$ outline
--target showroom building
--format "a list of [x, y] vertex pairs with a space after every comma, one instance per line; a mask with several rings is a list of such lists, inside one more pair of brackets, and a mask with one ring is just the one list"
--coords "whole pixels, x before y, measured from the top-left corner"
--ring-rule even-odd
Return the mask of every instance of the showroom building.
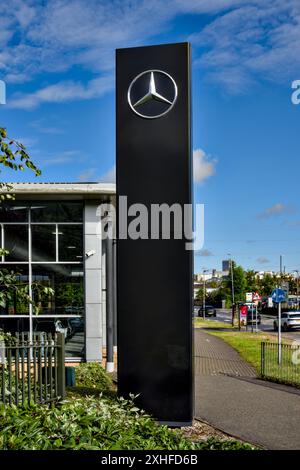
[[[101, 361], [103, 349], [106, 344], [106, 278], [107, 264], [105, 260], [106, 242], [103, 238], [103, 217], [101, 221], [101, 205], [109, 203], [115, 204], [115, 185], [107, 183], [19, 183], [13, 185], [14, 200], [0, 204], [1, 247], [6, 250], [1, 259], [1, 271], [17, 273], [17, 284], [27, 289], [34, 302], [34, 306], [15, 297], [0, 308], [0, 329], [13, 333], [24, 333], [32, 339], [36, 335], [58, 332], [65, 333], [66, 359], [73, 362], [80, 361]], [[45, 293], [41, 286], [51, 288], [50, 293]], [[114, 270], [114, 262], [110, 269]]]

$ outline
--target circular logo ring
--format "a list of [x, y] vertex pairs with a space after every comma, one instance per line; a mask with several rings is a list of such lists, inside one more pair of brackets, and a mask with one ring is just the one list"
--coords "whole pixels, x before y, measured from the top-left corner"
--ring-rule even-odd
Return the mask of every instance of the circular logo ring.
[[[148, 119], [153, 119], [161, 117], [166, 114], [172, 109], [175, 104], [178, 95], [178, 91], [177, 86], [175, 81], [170, 74], [160, 70], [156, 69], [151, 69], [143, 72], [136, 76], [132, 81], [129, 86], [127, 94], [127, 99], [130, 107], [134, 113], [141, 117]], [[173, 85], [174, 89], [174, 96], [172, 101], [170, 101], [158, 93], [157, 94], [156, 89], [154, 75], [155, 73], [159, 73], [164, 75], [170, 79]], [[150, 101], [151, 99], [161, 101], [169, 104], [169, 107], [163, 112], [157, 115], [150, 116], [139, 112], [134, 108], [140, 103]], [[147, 73], [150, 73], [150, 77], [149, 90], [137, 103], [133, 104], [131, 100], [131, 93], [133, 85], [135, 84], [137, 80]]]

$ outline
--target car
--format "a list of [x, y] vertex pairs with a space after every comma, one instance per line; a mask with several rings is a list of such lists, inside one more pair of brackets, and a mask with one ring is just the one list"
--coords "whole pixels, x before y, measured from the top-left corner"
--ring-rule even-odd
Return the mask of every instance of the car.
[[257, 324], [260, 325], [261, 323], [261, 316], [259, 312], [256, 313], [256, 309], [254, 307], [248, 306], [247, 317], [247, 324], [256, 324], [256, 322], [257, 320]]
[[84, 320], [80, 317], [73, 317], [75, 318], [70, 318], [68, 321], [68, 326], [69, 326], [71, 330], [71, 334], [75, 334], [76, 332], [80, 332], [84, 331]]
[[[216, 317], [216, 310], [213, 306], [209, 305], [205, 305], [205, 316]], [[198, 315], [199, 317], [203, 317], [203, 315], [204, 309], [202, 305], [198, 310]]]
[[[292, 329], [295, 328], [300, 328], [300, 310], [296, 310], [298, 311], [282, 312], [281, 317], [281, 327], [283, 331], [287, 331]], [[278, 319], [275, 319], [273, 323], [274, 329], [276, 332], [278, 329]]]

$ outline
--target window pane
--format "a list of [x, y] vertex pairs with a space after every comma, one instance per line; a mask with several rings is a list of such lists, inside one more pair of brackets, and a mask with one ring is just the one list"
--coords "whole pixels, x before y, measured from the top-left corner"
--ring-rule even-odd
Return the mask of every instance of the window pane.
[[24, 225], [4, 225], [4, 248], [9, 251], [9, 254], [5, 256], [5, 261], [28, 261], [28, 226]]
[[40, 336], [46, 335], [49, 333], [54, 334], [58, 332], [62, 333], [65, 338], [65, 353], [67, 358], [76, 357], [83, 357], [84, 353], [84, 321], [82, 317], [70, 318], [48, 317], [50, 318], [35, 318], [33, 324], [33, 334]]
[[32, 261], [56, 261], [56, 229], [55, 225], [31, 225], [32, 237]]
[[1, 203], [0, 208], [0, 222], [27, 222], [28, 220], [28, 209], [25, 204], [20, 204], [18, 205], [17, 203], [13, 204]]
[[0, 267], [1, 275], [12, 277], [9, 283], [9, 291], [11, 294], [7, 299], [5, 307], [0, 307], [0, 315], [25, 315], [29, 314], [29, 302], [20, 295], [20, 290], [24, 292], [26, 290], [27, 294], [28, 292], [27, 287], [29, 282], [28, 269], [28, 265], [3, 265], [3, 263]]
[[82, 226], [59, 225], [58, 228], [59, 252], [59, 261], [82, 261], [83, 249], [83, 230]]
[[0, 318], [0, 329], [7, 333], [11, 333], [14, 337], [17, 333], [19, 333], [23, 332], [29, 334], [29, 319], [23, 318], [11, 318], [13, 319], [7, 318]]
[[83, 273], [82, 265], [52, 265], [32, 265], [33, 275], [33, 282], [40, 283], [45, 286], [50, 287], [55, 291], [53, 296], [41, 294], [39, 289], [33, 286], [33, 297], [39, 308], [39, 314], [50, 314], [54, 315], [67, 314], [72, 314], [81, 315], [84, 311], [84, 296]]
[[31, 218], [32, 222], [82, 222], [83, 218], [83, 206], [82, 202], [58, 202], [46, 201], [31, 206]]

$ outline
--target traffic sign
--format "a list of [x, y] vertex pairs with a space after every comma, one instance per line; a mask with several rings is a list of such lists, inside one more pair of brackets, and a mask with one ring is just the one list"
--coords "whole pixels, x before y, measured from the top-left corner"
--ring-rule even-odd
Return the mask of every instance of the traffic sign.
[[272, 301], [276, 303], [280, 303], [285, 301], [286, 299], [286, 291], [283, 290], [279, 288], [277, 288], [273, 290], [272, 295]]
[[256, 293], [253, 293], [252, 298], [253, 301], [260, 301], [261, 299], [261, 297], [258, 292], [254, 292]]

